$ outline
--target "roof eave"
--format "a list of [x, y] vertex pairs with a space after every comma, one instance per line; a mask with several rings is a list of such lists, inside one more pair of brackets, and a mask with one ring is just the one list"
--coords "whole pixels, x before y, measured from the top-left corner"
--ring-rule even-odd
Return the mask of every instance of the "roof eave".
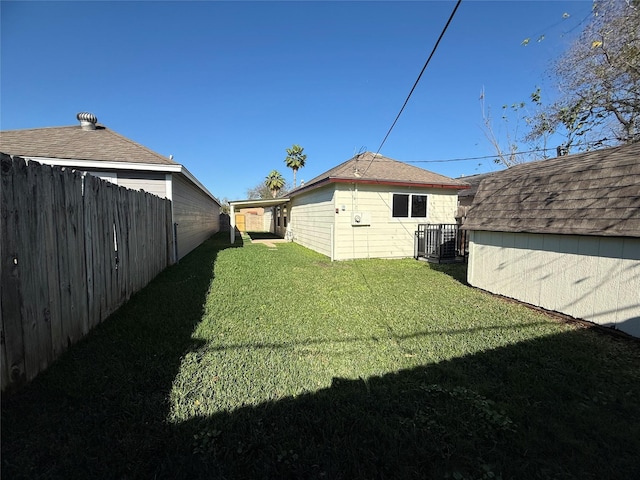
[[418, 182], [402, 181], [356, 178], [332, 177], [328, 177], [300, 188], [290, 193], [290, 196], [294, 196], [304, 192], [310, 191], [332, 183], [354, 184], [379, 185], [401, 187], [434, 188], [445, 189], [464, 190], [470, 188], [470, 185], [460, 185], [440, 183], [432, 183]]
[[618, 229], [602, 230], [591, 229], [569, 228], [520, 228], [500, 226], [463, 224], [461, 228], [468, 231], [480, 231], [496, 233], [528, 234], [541, 235], [562, 235], [581, 236], [594, 237], [592, 236], [603, 237], [630, 238], [638, 238], [638, 236], [632, 232], [626, 232]]
[[231, 206], [243, 208], [252, 208], [263, 207], [276, 206], [281, 205], [286, 203], [290, 200], [289, 197], [280, 197], [273, 199], [265, 199], [245, 200], [241, 200], [229, 201], [229, 205]]

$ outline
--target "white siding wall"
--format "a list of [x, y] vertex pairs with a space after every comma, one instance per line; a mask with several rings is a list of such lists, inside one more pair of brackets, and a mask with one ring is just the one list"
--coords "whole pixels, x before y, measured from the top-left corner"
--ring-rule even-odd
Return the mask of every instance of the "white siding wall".
[[301, 245], [331, 257], [331, 233], [334, 222], [335, 213], [333, 185], [318, 189], [295, 197], [288, 205], [289, 212], [288, 217], [288, 225], [293, 235], [293, 240]]
[[144, 190], [144, 191], [161, 197], [166, 199], [166, 176], [164, 173], [148, 172], [141, 172], [137, 173], [124, 171], [124, 172], [117, 172], [117, 181], [118, 185], [135, 190]]
[[[358, 185], [336, 184], [335, 208], [339, 208], [339, 212], [336, 216], [335, 239], [335, 260], [358, 258], [395, 258], [412, 257], [414, 253], [414, 238], [418, 223], [455, 223], [455, 214], [457, 206], [457, 190], [417, 189], [398, 187], [391, 190], [387, 187], [382, 188], [371, 185]], [[427, 219], [399, 218], [392, 218], [392, 193], [413, 193], [428, 196]], [[351, 217], [353, 212], [363, 212], [370, 215], [370, 226], [352, 226]]]
[[118, 184], [117, 177], [117, 173], [113, 171], [97, 171], [93, 170], [95, 171], [87, 171], [87, 174], [88, 173], [99, 178], [103, 180], [108, 181], [114, 184]]
[[172, 178], [173, 189], [172, 193], [174, 222], [178, 223], [177, 232], [178, 254], [180, 259], [219, 230], [219, 219], [220, 209], [218, 204], [201, 190], [187, 180], [183, 176], [174, 174]]
[[635, 336], [640, 336], [640, 238], [617, 238], [607, 237], [491, 232], [476, 231], [471, 233], [469, 260], [468, 281], [473, 286], [531, 304], [603, 325], [613, 326]]

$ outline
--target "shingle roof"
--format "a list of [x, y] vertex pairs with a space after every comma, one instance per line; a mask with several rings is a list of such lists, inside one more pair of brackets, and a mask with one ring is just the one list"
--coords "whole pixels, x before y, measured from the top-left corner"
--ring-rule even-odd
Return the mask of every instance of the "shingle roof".
[[474, 197], [478, 190], [480, 183], [486, 178], [494, 174], [496, 172], [487, 172], [489, 173], [478, 174], [465, 177], [461, 179], [470, 185], [470, 188], [460, 191], [458, 195], [460, 197]]
[[396, 185], [400, 184], [446, 188], [468, 188], [468, 184], [463, 181], [454, 179], [417, 167], [370, 152], [358, 155], [310, 180], [305, 185], [289, 193], [293, 195], [316, 185], [333, 182], [368, 183]]
[[471, 230], [611, 236], [640, 237], [640, 143], [518, 165], [490, 176], [482, 182], [467, 216], [464, 228]]
[[31, 157], [41, 157], [67, 159], [125, 162], [172, 165], [176, 165], [175, 162], [99, 124], [95, 130], [84, 130], [78, 125], [73, 126], [4, 131], [0, 132], [0, 151], [10, 154]]

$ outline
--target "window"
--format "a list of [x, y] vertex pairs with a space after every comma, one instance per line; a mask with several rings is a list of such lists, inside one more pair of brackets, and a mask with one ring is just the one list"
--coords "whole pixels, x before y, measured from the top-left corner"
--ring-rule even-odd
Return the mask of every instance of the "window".
[[392, 217], [397, 218], [427, 218], [427, 195], [407, 194], [393, 194], [392, 207]]
[[405, 218], [409, 216], [409, 195], [403, 194], [393, 194], [393, 217], [403, 217]]
[[427, 214], [427, 195], [412, 195], [411, 197], [412, 201], [411, 214], [412, 217], [426, 218]]

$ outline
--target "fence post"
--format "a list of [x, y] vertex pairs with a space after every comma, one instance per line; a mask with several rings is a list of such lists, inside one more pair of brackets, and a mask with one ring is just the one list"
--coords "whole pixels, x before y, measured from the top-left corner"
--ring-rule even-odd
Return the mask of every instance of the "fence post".
[[174, 243], [174, 247], [175, 263], [177, 264], [179, 263], [178, 248], [178, 239], [177, 235], [178, 223], [174, 223], [173, 226]]

